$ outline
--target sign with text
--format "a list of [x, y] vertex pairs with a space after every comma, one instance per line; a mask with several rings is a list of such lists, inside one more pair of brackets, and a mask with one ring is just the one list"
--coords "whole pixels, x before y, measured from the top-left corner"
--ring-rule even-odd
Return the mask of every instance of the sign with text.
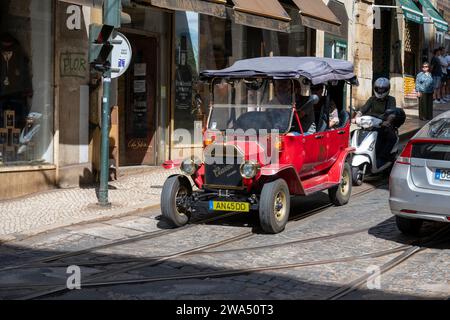
[[128, 68], [130, 64], [132, 57], [132, 49], [130, 43], [126, 37], [122, 34], [117, 32], [117, 33], [112, 42], [114, 47], [111, 54], [111, 78], [117, 78], [124, 74]]

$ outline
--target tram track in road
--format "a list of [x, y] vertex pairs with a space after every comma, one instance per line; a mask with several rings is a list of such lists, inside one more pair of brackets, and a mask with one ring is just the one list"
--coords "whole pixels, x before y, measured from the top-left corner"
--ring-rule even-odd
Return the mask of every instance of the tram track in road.
[[[359, 255], [340, 258], [312, 261], [289, 264], [274, 265], [230, 270], [215, 271], [168, 275], [156, 277], [147, 277], [135, 279], [117, 280], [102, 280], [105, 275], [109, 277], [113, 275], [131, 270], [132, 269], [126, 268], [114, 273], [109, 272], [99, 277], [94, 277], [83, 283], [83, 288], [94, 288], [121, 285], [141, 284], [154, 282], [195, 279], [218, 278], [229, 277], [267, 271], [273, 271], [329, 264], [351, 262], [356, 260], [377, 258], [390, 255], [397, 253], [402, 253], [390, 260], [381, 267], [382, 274], [388, 271], [406, 261], [414, 255], [426, 249], [426, 246], [437, 244], [444, 240], [437, 237], [448, 234], [449, 228], [445, 227], [428, 237], [419, 241], [412, 242], [408, 244], [392, 248]], [[335, 292], [329, 299], [339, 299], [356, 290], [369, 279], [370, 275], [359, 278]], [[52, 290], [36, 293], [23, 297], [25, 299], [36, 299], [45, 297], [68, 289], [64, 288], [64, 290]], [[196, 253], [200, 253], [205, 249], [210, 249], [210, 244], [201, 248], [192, 249], [176, 254], [179, 257]], [[240, 240], [248, 237], [242, 234], [233, 239], [229, 239], [213, 244], [214, 247]], [[338, 234], [320, 237], [316, 237], [316, 241], [330, 238], [338, 236]], [[252, 250], [272, 247], [268, 245], [269, 246], [246, 248], [244, 250]], [[351, 231], [340, 233], [340, 235], [351, 234], [358, 232], [358, 230]], [[133, 270], [150, 265], [145, 263], [139, 266], [133, 266]], [[312, 237], [311, 239], [297, 240], [298, 243], [303, 242], [314, 241]], [[289, 245], [297, 241], [295, 241], [289, 243], [275, 244], [271, 246]], [[166, 261], [174, 257], [165, 257]], [[203, 253], [210, 254], [215, 252], [204, 252]], [[225, 250], [221, 253], [229, 251]]]
[[[162, 276], [133, 279], [121, 280], [91, 281], [83, 284], [83, 288], [90, 288], [150, 283], [155, 282], [196, 279], [221, 278], [250, 274], [260, 272], [275, 271], [299, 268], [357, 261], [358, 260], [379, 258], [397, 253], [401, 254], [390, 260], [381, 267], [382, 274], [388, 271], [404, 262], [414, 255], [426, 249], [424, 246], [436, 245], [440, 243], [445, 239], [441, 237], [449, 234], [450, 227], [446, 226], [425, 239], [418, 241], [414, 244], [408, 244], [392, 248], [359, 255], [330, 259], [302, 262], [290, 264], [284, 264], [219, 271], [200, 272], [185, 274], [177, 274]], [[325, 299], [333, 300], [338, 299], [354, 291], [368, 280], [371, 275], [367, 275], [359, 278], [342, 288]], [[52, 294], [48, 291], [44, 293], [34, 294], [23, 298], [30, 299], [41, 298]], [[21, 287], [15, 287], [16, 290]]]
[[[342, 237], [358, 234], [376, 228], [380, 228], [396, 224], [393, 221], [392, 223], [385, 223], [375, 226], [377, 227], [369, 226], [363, 228], [326, 235], [289, 241], [285, 242], [252, 247], [246, 247], [213, 251], [208, 251], [204, 249], [214, 249], [210, 247], [202, 249], [197, 248], [191, 252], [187, 252], [182, 256], [209, 255], [214, 255], [250, 251], [268, 249], [272, 249], [298, 244], [309, 243], [327, 240], [330, 240]], [[111, 261], [87, 262], [81, 262], [83, 263], [75, 262], [37, 265], [27, 266], [30, 268], [39, 268], [43, 267], [50, 268], [66, 267], [69, 265], [76, 265], [80, 267], [89, 267], [105, 265], [135, 263], [141, 261], [142, 259], [131, 258], [129, 259], [123, 259]], [[166, 255], [164, 256], [158, 256], [146, 257], [147, 260], [154, 260], [171, 258], [173, 255]], [[246, 238], [247, 233], [239, 235], [244, 238], [233, 240], [233, 242], [242, 240]], [[227, 243], [222, 243], [214, 246], [217, 247]]]
[[[450, 226], [445, 226], [430, 236], [409, 246], [399, 255], [391, 259], [381, 266], [378, 276], [385, 274], [394, 268], [397, 267], [405, 262], [415, 255], [427, 249], [428, 246], [437, 245], [448, 239], [440, 236], [450, 235]], [[341, 287], [338, 289], [324, 300], [338, 300], [356, 291], [369, 281], [373, 274], [366, 274]]]
[[[122, 285], [139, 284], [155, 282], [194, 279], [219, 278], [242, 275], [258, 272], [273, 271], [289, 269], [338, 263], [350, 262], [362, 259], [368, 259], [380, 257], [404, 251], [410, 246], [404, 245], [399, 247], [356, 256], [351, 256], [340, 258], [312, 261], [289, 264], [285, 264], [265, 266], [219, 271], [201, 272], [185, 274], [178, 274], [163, 276], [123, 280], [97, 281], [87, 282], [82, 284], [82, 288], [104, 287], [109, 286]], [[52, 292], [49, 291], [44, 294], [34, 294], [22, 298], [23, 300], [41, 298], [57, 292], [56, 291]], [[26, 289], [31, 288], [28, 286], [14, 286], [7, 289]], [[35, 285], [35, 287], [48, 287], [48, 285]], [[68, 289], [65, 287], [64, 291]]]
[[4, 267], [0, 268], [0, 272], [9, 271], [36, 266], [43, 267], [46, 263], [60, 260], [66, 258], [78, 256], [100, 250], [132, 243], [140, 241], [148, 240], [182, 231], [196, 226], [213, 222], [230, 217], [236, 216], [240, 213], [234, 212], [203, 219], [197, 220], [192, 223], [179, 228], [165, 229], [148, 232], [145, 232], [139, 235], [109, 242], [108, 243], [79, 250], [50, 256], [45, 258], [30, 261], [19, 265]]
[[[179, 228], [159, 230], [144, 233], [140, 235], [106, 243], [101, 245], [91, 247], [71, 252], [63, 253], [44, 258], [31, 261], [18, 265], [0, 268], [0, 273], [2, 272], [15, 270], [23, 268], [32, 268], [48, 266], [48, 263], [67, 258], [78, 256], [100, 250], [137, 242], [152, 239], [188, 229], [203, 224], [207, 224], [231, 217], [235, 217], [241, 214], [238, 212], [233, 212], [198, 220]], [[328, 208], [333, 207], [333, 204], [329, 203], [322, 206], [294, 216], [290, 220], [290, 224], [295, 221], [303, 221], [309, 217], [324, 211]], [[386, 185], [385, 181], [361, 191], [354, 194], [353, 197], [358, 197], [371, 192], [382, 186]], [[126, 263], [135, 261], [135, 259], [123, 259], [118, 263]], [[107, 261], [103, 264], [109, 264]]]
[[[129, 259], [120, 260], [120, 263], [131, 263], [141, 261], [130, 266], [126, 266], [118, 269], [102, 271], [93, 275], [84, 281], [84, 284], [101, 279], [109, 278], [115, 275], [122, 274], [134, 270], [154, 266], [174, 258], [199, 254], [217, 254], [213, 251], [206, 251], [220, 246], [233, 242], [245, 239], [255, 235], [253, 231], [246, 231], [236, 236], [219, 241], [219, 242], [179, 252], [172, 255], [157, 257], [147, 257], [146, 259], [151, 261], [142, 262], [142, 258], [137, 260]], [[368, 227], [324, 236], [315, 237], [307, 239], [300, 239], [296, 241], [291, 241], [287, 243], [281, 243], [260, 247], [244, 248], [238, 249], [248, 251], [290, 245], [300, 243], [304, 243], [316, 241], [326, 240], [367, 231], [372, 226]], [[303, 220], [310, 216], [324, 211], [333, 205], [327, 205], [314, 209], [295, 217], [289, 222], [291, 225]], [[27, 299], [33, 299], [47, 296], [53, 294], [59, 293], [68, 289], [63, 286], [51, 289], [47, 291], [23, 297]], [[9, 286], [8, 289], [33, 288], [38, 288], [56, 286], [56, 284], [49, 285], [45, 285], [35, 284], [37, 285]], [[37, 265], [36, 268], [60, 267], [75, 264], [82, 266], [84, 265], [76, 262], [66, 263], [53, 265], [49, 264]], [[354, 197], [361, 196], [377, 189], [381, 185], [377, 185], [361, 191], [354, 194]], [[99, 265], [109, 265], [117, 263], [119, 261], [109, 261], [98, 264], [93, 262], [88, 264], [92, 266]], [[228, 251], [224, 249], [223, 253]], [[221, 253], [219, 250], [217, 253]]]

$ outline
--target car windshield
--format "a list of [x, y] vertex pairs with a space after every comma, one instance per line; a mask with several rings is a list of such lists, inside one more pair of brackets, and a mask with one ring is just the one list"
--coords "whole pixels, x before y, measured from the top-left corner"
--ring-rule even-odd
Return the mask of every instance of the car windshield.
[[272, 131], [277, 130], [282, 133], [286, 132], [290, 129], [290, 125], [292, 116], [292, 82], [288, 80], [256, 79], [235, 79], [231, 80], [221, 80], [214, 82], [214, 97], [213, 108], [210, 116], [209, 129], [223, 131], [228, 129], [235, 130], [240, 129], [245, 131], [250, 130], [254, 130], [258, 133], [262, 130]]
[[450, 139], [450, 118], [440, 118], [440, 119], [430, 122], [429, 132], [429, 136], [435, 138]]

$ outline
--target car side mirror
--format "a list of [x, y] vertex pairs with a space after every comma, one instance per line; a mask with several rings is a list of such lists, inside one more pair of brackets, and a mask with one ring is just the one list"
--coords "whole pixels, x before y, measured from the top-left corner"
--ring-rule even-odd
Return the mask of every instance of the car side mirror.
[[313, 105], [317, 105], [319, 103], [320, 99], [317, 95], [313, 94], [312, 96], [311, 94], [310, 100], [311, 100]]

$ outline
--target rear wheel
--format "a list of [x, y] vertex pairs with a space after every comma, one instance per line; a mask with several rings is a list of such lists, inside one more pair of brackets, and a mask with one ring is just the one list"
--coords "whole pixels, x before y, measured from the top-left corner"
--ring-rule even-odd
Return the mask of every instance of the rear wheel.
[[338, 206], [342, 206], [348, 203], [351, 195], [352, 187], [352, 172], [350, 164], [346, 162], [342, 173], [341, 180], [340, 184], [337, 186], [329, 189], [328, 192], [330, 200], [334, 205]]
[[361, 186], [363, 182], [364, 176], [363, 171], [358, 167], [352, 167], [352, 182], [354, 186]]
[[393, 161], [392, 162], [389, 167], [385, 169], [383, 173], [384, 177], [389, 177], [393, 168], [395, 161], [395, 160]]
[[417, 219], [410, 219], [398, 216], [396, 216], [396, 224], [399, 230], [403, 233], [407, 235], [412, 235], [417, 236], [420, 232], [423, 222], [423, 220]]
[[183, 176], [174, 176], [168, 178], [165, 182], [162, 189], [161, 198], [161, 209], [163, 217], [170, 221], [174, 225], [177, 227], [180, 227], [188, 223], [189, 219], [187, 212], [183, 206], [185, 198], [192, 194], [192, 187], [188, 180], [181, 177]]
[[290, 205], [290, 195], [287, 183], [283, 179], [279, 179], [264, 185], [261, 193], [259, 213], [260, 223], [263, 230], [268, 233], [275, 234], [284, 230], [289, 217]]

